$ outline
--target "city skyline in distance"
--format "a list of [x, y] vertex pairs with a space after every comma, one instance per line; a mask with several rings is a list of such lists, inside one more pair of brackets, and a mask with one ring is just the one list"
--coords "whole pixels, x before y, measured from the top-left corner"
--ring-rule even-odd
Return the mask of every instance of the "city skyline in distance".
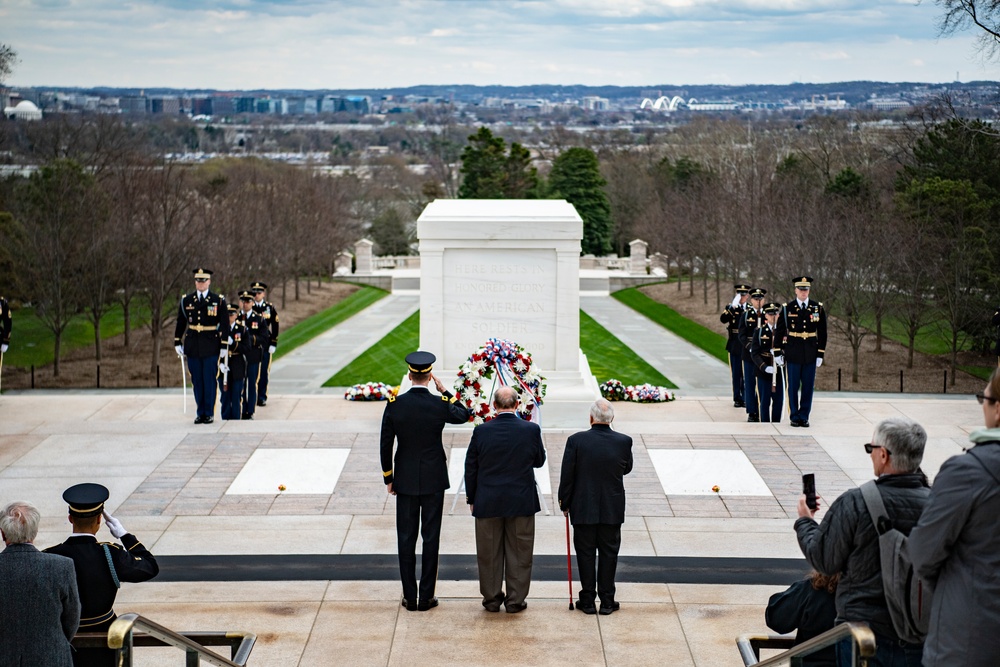
[[20, 60], [8, 82], [11, 86], [136, 87], [231, 90], [392, 88], [419, 85], [504, 85], [563, 84], [644, 86], [664, 83], [740, 85], [861, 80], [941, 82], [996, 79], [1000, 68], [978, 58], [972, 32], [938, 39], [935, 28], [939, 10], [932, 1], [915, 4], [910, 0], [637, 0], [548, 0], [544, 2], [452, 0], [381, 1], [359, 4], [311, 0], [139, 0], [126, 4], [104, 0], [11, 0], [0, 7], [0, 41], [14, 46]]

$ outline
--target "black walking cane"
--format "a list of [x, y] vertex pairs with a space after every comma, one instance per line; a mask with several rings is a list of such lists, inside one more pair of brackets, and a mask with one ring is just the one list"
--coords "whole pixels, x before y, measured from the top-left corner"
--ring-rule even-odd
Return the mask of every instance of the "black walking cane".
[[569, 610], [574, 611], [574, 605], [572, 587], [572, 571], [570, 545], [570, 523], [568, 513], [565, 515], [566, 521], [566, 532], [567, 554], [568, 583], [569, 587]]

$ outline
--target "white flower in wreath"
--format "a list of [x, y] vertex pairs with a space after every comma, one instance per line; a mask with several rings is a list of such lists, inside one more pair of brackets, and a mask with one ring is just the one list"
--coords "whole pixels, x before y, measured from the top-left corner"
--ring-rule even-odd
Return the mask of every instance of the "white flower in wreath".
[[371, 395], [371, 387], [366, 385], [362, 391], [363, 395], [367, 397]]
[[467, 402], [475, 400], [476, 396], [476, 392], [474, 388], [470, 387], [466, 387], [462, 392], [462, 396], [463, 400]]
[[486, 368], [487, 365], [485, 361], [481, 360], [478, 360], [469, 365], [470, 371], [474, 373], [478, 376], [480, 376]]
[[515, 372], [519, 373], [523, 373], [527, 370], [527, 366], [522, 359], [518, 359], [513, 365]]

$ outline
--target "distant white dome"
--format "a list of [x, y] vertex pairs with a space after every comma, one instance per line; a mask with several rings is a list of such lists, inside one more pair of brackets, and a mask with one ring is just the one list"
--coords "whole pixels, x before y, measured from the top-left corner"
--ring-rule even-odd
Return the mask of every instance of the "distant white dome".
[[7, 107], [3, 110], [6, 117], [18, 120], [30, 121], [33, 120], [40, 120], [42, 117], [42, 113], [34, 103], [28, 100], [23, 100], [13, 107]]

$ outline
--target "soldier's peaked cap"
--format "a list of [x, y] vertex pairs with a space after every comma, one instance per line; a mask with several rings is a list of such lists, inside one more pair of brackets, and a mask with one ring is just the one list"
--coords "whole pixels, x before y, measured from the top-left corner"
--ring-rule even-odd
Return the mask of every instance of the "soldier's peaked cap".
[[267, 284], [260, 281], [255, 281], [251, 286], [251, 291], [257, 292], [260, 291], [266, 291], [268, 288]]
[[763, 306], [763, 312], [768, 314], [772, 314], [780, 312], [781, 308], [781, 304], [774, 302], [769, 302]]
[[431, 371], [436, 358], [432, 353], [424, 351], [415, 351], [406, 356], [405, 359], [410, 371], [416, 373], [426, 373]]
[[767, 291], [766, 289], [757, 287], [750, 291], [750, 298], [763, 298]]
[[230, 313], [235, 314], [239, 312], [240, 308], [237, 304], [233, 303], [229, 303], [228, 305], [227, 303], [227, 312]]
[[739, 293], [748, 293], [752, 287], [744, 283], [740, 283], [734, 285], [735, 290]]
[[193, 270], [193, 272], [195, 279], [210, 279], [213, 273], [211, 270], [205, 269], [200, 267]]
[[253, 300], [254, 298], [253, 294], [251, 290], [242, 290], [239, 294], [240, 300]]
[[69, 512], [71, 516], [79, 518], [87, 518], [100, 515], [104, 509], [104, 504], [110, 495], [109, 491], [105, 486], [94, 483], [81, 483], [66, 489], [63, 494], [63, 499], [69, 506]]
[[812, 281], [812, 277], [806, 276], [802, 276], [794, 278], [794, 286], [797, 288], [810, 288]]

